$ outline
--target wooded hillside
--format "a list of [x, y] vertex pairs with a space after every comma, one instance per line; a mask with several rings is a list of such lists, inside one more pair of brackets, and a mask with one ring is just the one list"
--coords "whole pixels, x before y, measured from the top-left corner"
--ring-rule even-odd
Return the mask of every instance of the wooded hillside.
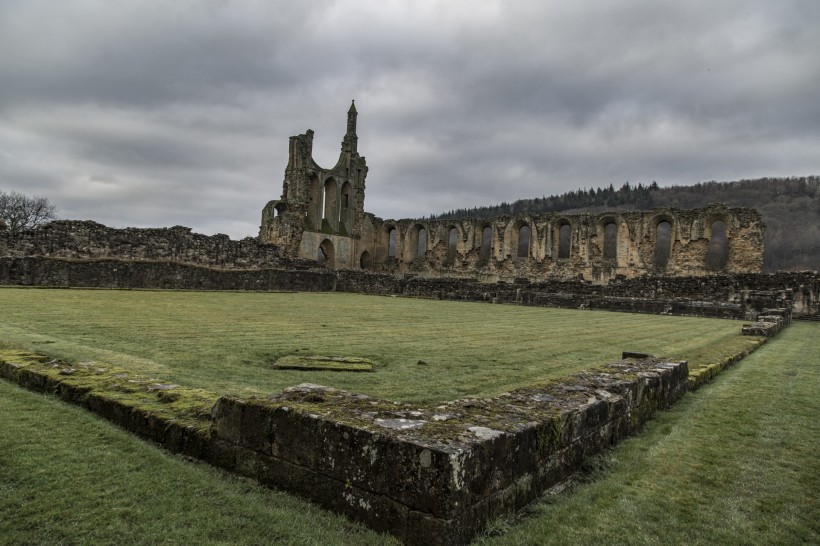
[[610, 185], [605, 188], [572, 191], [561, 195], [528, 199], [493, 206], [454, 210], [431, 218], [447, 218], [470, 217], [487, 218], [500, 215], [527, 212], [533, 213], [554, 212], [599, 212], [607, 210], [645, 210], [656, 207], [700, 208], [712, 203], [723, 203], [731, 207], [750, 207], [759, 210], [766, 225], [764, 267], [765, 271], [820, 269], [820, 176], [784, 178], [766, 178], [728, 182], [708, 182], [687, 186], [660, 187], [657, 183], [632, 185], [628, 182], [618, 189]]

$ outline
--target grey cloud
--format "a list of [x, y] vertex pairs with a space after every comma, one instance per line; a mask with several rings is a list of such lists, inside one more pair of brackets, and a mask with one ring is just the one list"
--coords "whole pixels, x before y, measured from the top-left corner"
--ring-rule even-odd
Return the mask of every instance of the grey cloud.
[[64, 216], [91, 218], [114, 225], [189, 225], [203, 232], [227, 232], [235, 237], [255, 234], [262, 205], [280, 193], [289, 135], [315, 130], [314, 158], [327, 167], [337, 160], [349, 99], [358, 100], [360, 148], [370, 164], [366, 209], [382, 217], [403, 217], [629, 181], [689, 184], [700, 180], [820, 173], [820, 37], [811, 22], [820, 19], [820, 4], [812, 0], [659, 2], [651, 0], [573, 2], [339, 1], [307, 2], [181, 1], [171, 3], [145, 0], [102, 3], [80, 0], [49, 1], [5, 2], [0, 27], [0, 188], [52, 196]]

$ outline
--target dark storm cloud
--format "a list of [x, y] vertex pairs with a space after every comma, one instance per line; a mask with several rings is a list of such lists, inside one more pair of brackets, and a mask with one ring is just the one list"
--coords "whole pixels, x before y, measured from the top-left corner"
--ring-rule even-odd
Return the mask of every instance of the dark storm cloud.
[[575, 2], [507, 1], [374, 1], [270, 2], [235, 1], [0, 1], [0, 189], [48, 195], [68, 218], [90, 218], [112, 225], [188, 225], [203, 232], [227, 232], [233, 236], [255, 235], [263, 203], [279, 196], [289, 135], [316, 130], [314, 157], [327, 167], [337, 160], [349, 100], [355, 98], [359, 111], [359, 149], [368, 159], [367, 209], [383, 217], [405, 217], [629, 181], [669, 184], [760, 176], [820, 173], [820, 37], [811, 22], [820, 20], [820, 3], [811, 0], [662, 2], [649, 0]]

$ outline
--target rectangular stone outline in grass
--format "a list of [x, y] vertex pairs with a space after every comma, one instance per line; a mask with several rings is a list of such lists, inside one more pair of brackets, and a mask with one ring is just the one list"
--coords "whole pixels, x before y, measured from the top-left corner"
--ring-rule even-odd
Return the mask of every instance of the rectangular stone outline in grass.
[[315, 371], [324, 371], [373, 372], [375, 364], [372, 360], [359, 357], [321, 356], [293, 355], [288, 355], [280, 358], [271, 366], [275, 369]]
[[153, 383], [131, 377], [138, 393], [118, 393], [122, 371], [102, 366], [77, 367], [69, 374], [65, 364], [32, 354], [19, 353], [11, 360], [3, 358], [0, 374], [33, 390], [56, 393], [65, 400], [77, 403], [136, 433], [222, 467], [296, 493], [411, 543], [463, 543], [469, 541], [492, 517], [517, 510], [578, 467], [582, 459], [638, 429], [653, 412], [674, 402], [687, 390], [687, 363], [670, 363], [654, 360], [627, 360], [593, 371], [577, 374], [565, 380], [514, 391], [492, 399], [465, 399], [433, 407], [415, 407], [310, 384], [294, 387], [269, 399], [243, 400], [225, 396], [216, 401], [209, 437], [198, 414], [194, 421], [180, 422], [163, 413], [169, 389], [148, 389]]
[[[36, 391], [54, 393], [65, 400], [87, 408], [117, 424], [174, 450], [301, 496], [381, 531], [388, 532], [411, 544], [463, 544], [469, 542], [493, 518], [520, 510], [550, 487], [569, 476], [589, 456], [639, 430], [655, 411], [670, 406], [690, 389], [688, 363], [652, 358], [630, 358], [564, 378], [515, 390], [490, 399], [468, 398], [434, 406], [422, 406], [388, 401], [312, 384], [297, 385], [267, 399], [219, 398], [210, 412], [204, 412], [201, 403], [213, 393], [160, 384], [130, 376], [133, 386], [120, 393], [122, 371], [103, 366], [78, 366], [73, 373], [61, 373], [68, 365], [33, 353], [0, 351], [0, 376]], [[192, 400], [194, 410], [182, 420], [167, 411], [174, 403], [189, 407]], [[94, 383], [94, 374], [108, 379]]]

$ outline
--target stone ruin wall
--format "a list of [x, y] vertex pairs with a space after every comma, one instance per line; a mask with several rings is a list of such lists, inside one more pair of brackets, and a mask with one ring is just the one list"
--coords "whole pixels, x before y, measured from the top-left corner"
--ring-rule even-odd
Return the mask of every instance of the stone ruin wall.
[[[88, 386], [85, 375], [102, 369], [147, 385], [147, 396], [151, 397], [152, 381], [102, 363], [73, 365], [67, 374], [68, 364], [44, 356], [17, 352], [8, 359], [0, 355], [0, 377], [32, 390], [57, 395], [164, 447], [299, 495], [410, 544], [468, 544], [493, 517], [514, 513], [578, 469], [586, 458], [638, 431], [655, 412], [670, 406], [682, 397], [690, 385], [688, 364], [626, 353], [620, 361], [577, 374], [536, 386], [522, 388], [488, 399], [467, 398], [430, 406], [406, 404], [309, 384], [297, 385], [269, 398], [243, 399], [221, 396], [210, 413], [183, 421], [157, 409], [161, 403], [148, 407], [121, 396], [117, 379]], [[162, 392], [186, 387], [165, 384]]]
[[262, 243], [274, 244], [281, 248], [284, 256], [300, 259], [318, 260], [334, 269], [357, 269], [362, 259], [357, 250], [364, 218], [364, 194], [368, 169], [365, 158], [358, 153], [357, 144], [355, 104], [351, 104], [347, 117], [347, 131], [342, 141], [339, 158], [332, 168], [322, 168], [312, 157], [314, 132], [310, 130], [290, 138], [288, 159], [280, 199], [271, 201], [263, 208], [258, 239]]
[[[762, 271], [764, 223], [756, 210], [715, 204], [703, 209], [684, 210], [672, 208], [659, 208], [649, 211], [567, 215], [558, 213], [503, 216], [485, 220], [471, 218], [429, 221], [407, 220], [383, 220], [368, 214], [362, 226], [358, 252], [374, 256], [373, 264], [359, 263], [361, 268], [407, 276], [474, 278], [485, 282], [525, 280], [533, 281], [581, 279], [601, 284], [617, 278], [632, 278], [644, 275], [695, 276], [722, 273], [753, 273]], [[707, 265], [712, 227], [715, 222], [725, 223], [728, 248], [725, 264], [717, 269]], [[658, 246], [658, 225], [667, 221], [672, 229], [666, 265], [656, 265], [655, 253]], [[616, 237], [605, 243], [608, 223], [616, 230]], [[562, 243], [560, 233], [563, 226], [569, 226], [570, 238]], [[521, 244], [522, 228], [529, 229], [529, 243]], [[390, 231], [395, 231], [395, 251], [390, 246]], [[488, 245], [484, 233], [488, 227], [492, 234]], [[610, 257], [605, 256], [606, 245], [612, 245]]]
[[[614, 212], [598, 214], [520, 214], [489, 219], [464, 218], [452, 220], [384, 220], [364, 211], [365, 181], [368, 171], [365, 158], [358, 154], [355, 105], [351, 105], [338, 162], [330, 169], [320, 167], [312, 157], [313, 130], [291, 138], [280, 199], [268, 202], [262, 212], [258, 241], [278, 245], [284, 257], [320, 260], [329, 268], [363, 270], [393, 274], [401, 278], [417, 276], [471, 278], [486, 282], [558, 279], [581, 279], [603, 284], [615, 278], [631, 278], [647, 274], [682, 277], [718, 273], [753, 273], [763, 271], [763, 224], [760, 214], [753, 209], [731, 208], [718, 204], [695, 210], [660, 208], [642, 212]], [[717, 264], [709, 257], [717, 242], [724, 249]], [[713, 236], [713, 227], [720, 224], [726, 235]], [[659, 235], [659, 225], [669, 229], [668, 239]]]
[[0, 256], [9, 257], [36, 256], [76, 260], [113, 259], [128, 261], [149, 261], [181, 263], [223, 269], [252, 269], [270, 267], [291, 267], [299, 263], [282, 258], [276, 245], [259, 244], [256, 239], [250, 237], [240, 240], [231, 240], [227, 235], [219, 234], [211, 236], [195, 233], [188, 227], [178, 226], [167, 228], [111, 228], [92, 221], [73, 221], [59, 220], [14, 235], [0, 229]]

